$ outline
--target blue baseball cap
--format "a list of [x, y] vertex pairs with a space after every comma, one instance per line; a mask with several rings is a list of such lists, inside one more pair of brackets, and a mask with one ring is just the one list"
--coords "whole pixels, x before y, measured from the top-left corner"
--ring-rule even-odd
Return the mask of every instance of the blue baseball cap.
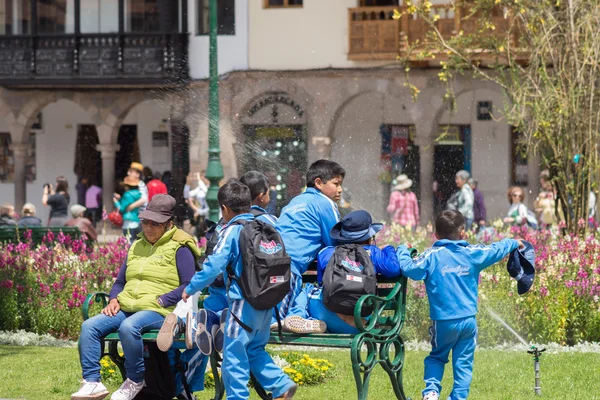
[[372, 237], [383, 228], [383, 224], [379, 223], [372, 223], [372, 217], [366, 210], [358, 210], [348, 213], [342, 220], [332, 227], [330, 234], [331, 237], [341, 243], [353, 243], [366, 241]]
[[524, 249], [517, 249], [510, 253], [507, 265], [507, 270], [510, 276], [517, 280], [518, 295], [523, 295], [529, 291], [533, 284], [535, 276], [535, 252], [532, 244], [526, 241], [521, 241], [524, 245]]

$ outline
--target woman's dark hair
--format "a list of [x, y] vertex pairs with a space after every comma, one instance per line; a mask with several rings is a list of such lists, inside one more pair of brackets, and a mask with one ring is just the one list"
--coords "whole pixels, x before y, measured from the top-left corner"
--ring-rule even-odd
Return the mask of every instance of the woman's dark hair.
[[60, 176], [56, 178], [57, 185], [55, 191], [55, 193], [64, 192], [67, 199], [69, 201], [70, 197], [68, 193], [68, 182], [67, 180], [64, 176]]
[[249, 212], [252, 201], [249, 188], [238, 180], [234, 179], [231, 179], [219, 189], [217, 197], [220, 206], [226, 206], [234, 212], [237, 213], [242, 213]]
[[463, 215], [459, 211], [455, 210], [446, 210], [441, 213], [441, 215], [436, 219], [435, 224], [436, 235], [438, 239], [460, 240], [460, 231], [464, 228], [465, 223], [465, 219]]
[[319, 177], [323, 183], [331, 180], [335, 178], [340, 178], [343, 180], [345, 177], [346, 172], [343, 167], [337, 163], [333, 161], [323, 159], [315, 162], [311, 164], [306, 174], [306, 187], [315, 187], [315, 180]]
[[263, 173], [256, 171], [248, 171], [241, 177], [239, 181], [250, 189], [250, 195], [253, 202], [260, 194], [267, 193], [269, 190], [269, 181]]

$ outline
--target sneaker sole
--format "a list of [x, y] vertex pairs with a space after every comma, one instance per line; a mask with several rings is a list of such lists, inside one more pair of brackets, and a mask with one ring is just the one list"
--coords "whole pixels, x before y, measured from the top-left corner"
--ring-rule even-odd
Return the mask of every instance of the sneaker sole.
[[186, 348], [187, 349], [189, 350], [194, 348], [193, 322], [193, 315], [191, 311], [189, 311], [186, 316], [185, 344]]
[[221, 353], [223, 352], [225, 327], [228, 315], [228, 309], [224, 309], [221, 314], [219, 324], [219, 328], [216, 332], [214, 336], [214, 343], [215, 351]]
[[284, 321], [284, 327], [291, 332], [296, 333], [304, 334], [313, 333], [324, 333], [326, 330], [326, 326], [325, 322], [318, 320], [307, 320], [301, 317], [297, 316], [289, 316]]
[[73, 396], [71, 396], [70, 400], [101, 400], [105, 398], [105, 397], [109, 395], [109, 391], [107, 390], [108, 391], [98, 393], [93, 395]]
[[208, 356], [212, 353], [212, 338], [210, 334], [206, 329], [207, 318], [207, 314], [205, 310], [201, 309], [196, 315], [196, 329], [195, 342], [199, 349], [201, 353]]
[[170, 312], [166, 317], [164, 322], [157, 336], [157, 346], [161, 351], [166, 352], [170, 349], [173, 343], [174, 335], [174, 331], [176, 326], [178, 322], [178, 318], [176, 314]]

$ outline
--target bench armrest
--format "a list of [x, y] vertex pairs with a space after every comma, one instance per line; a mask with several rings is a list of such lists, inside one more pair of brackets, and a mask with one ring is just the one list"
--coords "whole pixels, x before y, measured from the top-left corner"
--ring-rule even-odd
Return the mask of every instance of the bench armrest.
[[88, 294], [85, 299], [82, 305], [82, 315], [85, 322], [89, 317], [89, 308], [93, 300], [97, 303], [101, 303], [103, 308], [107, 306], [109, 298], [109, 294], [104, 292], [93, 292], [95, 293]]
[[[401, 276], [387, 296], [383, 297], [375, 295], [365, 295], [360, 298], [355, 306], [354, 315], [355, 326], [362, 332], [368, 332], [377, 334], [379, 336], [390, 336], [398, 334], [402, 328], [405, 319], [406, 303], [407, 277]], [[362, 307], [371, 307], [374, 308], [365, 324], [361, 315]], [[390, 313], [390, 315], [384, 315], [384, 311]]]

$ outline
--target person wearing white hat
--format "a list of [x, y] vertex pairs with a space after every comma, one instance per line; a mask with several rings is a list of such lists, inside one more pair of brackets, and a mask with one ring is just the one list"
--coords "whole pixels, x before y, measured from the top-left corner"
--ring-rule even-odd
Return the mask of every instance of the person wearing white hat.
[[414, 228], [419, 224], [419, 208], [417, 199], [415, 194], [408, 189], [413, 185], [413, 181], [404, 174], [400, 174], [396, 179], [396, 183], [390, 196], [389, 203], [387, 207], [387, 211], [391, 216], [393, 222], [403, 226]]

